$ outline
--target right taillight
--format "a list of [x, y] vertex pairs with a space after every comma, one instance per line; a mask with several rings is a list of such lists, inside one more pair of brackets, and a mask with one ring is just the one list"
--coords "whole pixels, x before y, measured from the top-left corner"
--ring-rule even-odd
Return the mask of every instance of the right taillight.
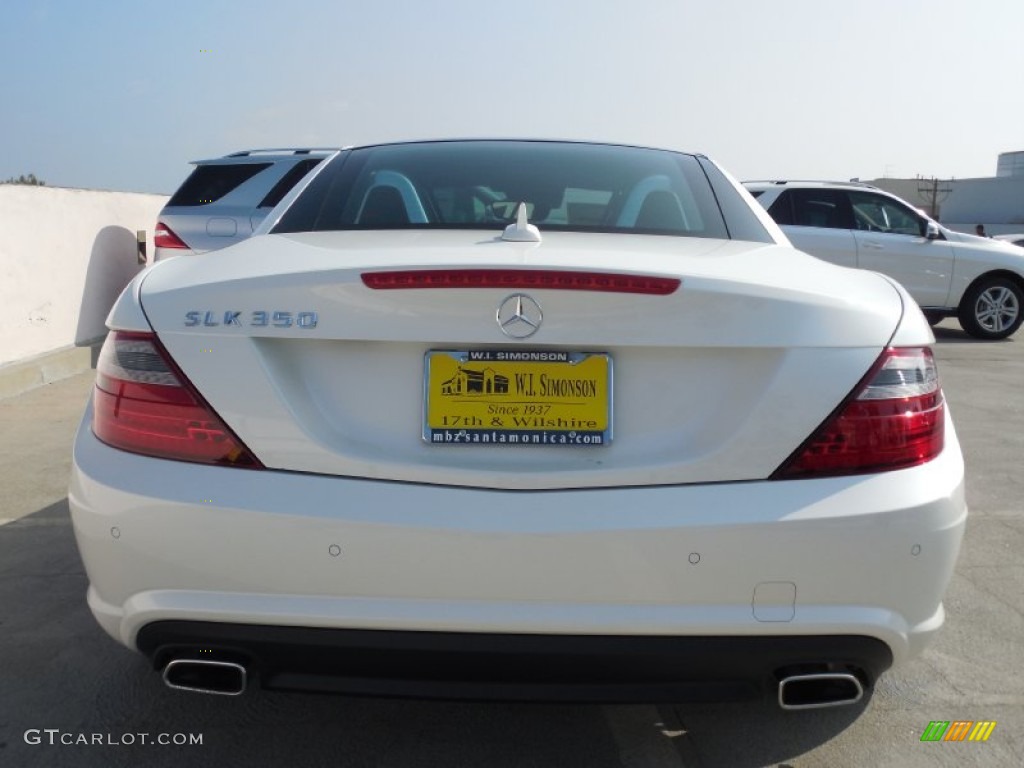
[[98, 360], [94, 400], [93, 431], [100, 440], [119, 449], [161, 458], [249, 468], [263, 468], [261, 464], [223, 422], [176, 367], [153, 333], [112, 331], [105, 341]]
[[783, 479], [871, 473], [905, 468], [924, 463], [936, 457], [944, 447], [944, 401], [932, 352], [929, 348], [887, 348], [868, 374], [846, 400], [826, 421], [773, 475], [773, 479]]
[[162, 222], [158, 222], [154, 230], [154, 247], [165, 248], [188, 249], [187, 244], [178, 237], [167, 225]]

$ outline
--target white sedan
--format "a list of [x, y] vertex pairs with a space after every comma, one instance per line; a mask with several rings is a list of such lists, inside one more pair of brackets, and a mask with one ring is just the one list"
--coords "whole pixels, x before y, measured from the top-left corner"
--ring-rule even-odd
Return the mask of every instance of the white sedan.
[[89, 577], [88, 604], [106, 633], [149, 657], [172, 688], [237, 695], [249, 685], [381, 695], [586, 700], [676, 700], [769, 695], [785, 708], [832, 706], [861, 700], [881, 672], [918, 654], [943, 623], [942, 597], [954, 568], [966, 518], [961, 453], [940, 386], [928, 324], [905, 290], [883, 275], [833, 266], [798, 251], [731, 178], [704, 156], [616, 145], [530, 141], [450, 141], [368, 146], [339, 151], [282, 201], [254, 237], [212, 255], [165, 261], [141, 274], [112, 309], [93, 396], [76, 438], [69, 496], [75, 533]]

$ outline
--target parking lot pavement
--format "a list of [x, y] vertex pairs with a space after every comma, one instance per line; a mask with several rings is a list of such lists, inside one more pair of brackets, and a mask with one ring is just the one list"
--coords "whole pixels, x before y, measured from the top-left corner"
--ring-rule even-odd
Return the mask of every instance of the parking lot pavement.
[[[1024, 336], [999, 343], [976, 343], [948, 322], [937, 330], [940, 371], [967, 461], [970, 517], [957, 571], [946, 598], [947, 625], [922, 657], [884, 676], [867, 706], [788, 714], [766, 703], [618, 707], [394, 701], [251, 691], [239, 699], [193, 695], [167, 690], [142, 658], [111, 642], [91, 619], [84, 601], [86, 578], [74, 546], [65, 497], [71, 440], [92, 381], [88, 373], [0, 402], [0, 485], [3, 489], [0, 540], [0, 764], [16, 766], [89, 766], [170, 765], [507, 766], [738, 766], [1024, 766], [1024, 420]], [[997, 725], [986, 743], [921, 743], [922, 730], [933, 720], [993, 720]], [[142, 745], [142, 733], [151, 741], [164, 734], [202, 737], [202, 745]], [[96, 735], [109, 744], [61, 744], [60, 740], [90, 741]]]
[[36, 389], [16, 397], [0, 400], [0, 486], [3, 490], [0, 506], [0, 525], [37, 511], [66, 497], [71, 460], [71, 443], [91, 389], [94, 373], [90, 371]]

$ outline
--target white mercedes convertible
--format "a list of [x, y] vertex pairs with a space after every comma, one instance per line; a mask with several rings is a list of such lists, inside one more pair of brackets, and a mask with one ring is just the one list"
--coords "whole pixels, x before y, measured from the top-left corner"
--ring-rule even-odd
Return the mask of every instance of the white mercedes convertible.
[[594, 143], [479, 140], [368, 145], [336, 152], [280, 203], [254, 237], [219, 252], [165, 261], [142, 273], [115, 303], [93, 393], [77, 436], [69, 498], [78, 543], [89, 577], [88, 605], [107, 634], [146, 655], [174, 688], [237, 695], [249, 685], [362, 694], [519, 699], [646, 701], [769, 696], [788, 709], [861, 701], [882, 671], [919, 653], [944, 622], [942, 598], [954, 568], [966, 517], [962, 459], [930, 347], [933, 334], [913, 299], [889, 277], [827, 264], [792, 248], [777, 226], [735, 181], [703, 155]]

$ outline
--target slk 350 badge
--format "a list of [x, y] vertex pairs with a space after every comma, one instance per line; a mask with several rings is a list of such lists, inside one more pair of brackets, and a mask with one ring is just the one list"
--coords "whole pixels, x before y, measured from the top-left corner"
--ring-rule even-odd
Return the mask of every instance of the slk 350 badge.
[[185, 312], [185, 327], [210, 327], [227, 326], [272, 327], [283, 328], [296, 327], [306, 329], [316, 328], [318, 321], [318, 314], [314, 311], [297, 312], [274, 310], [247, 311], [237, 310], [220, 311], [208, 310], [197, 310]]

